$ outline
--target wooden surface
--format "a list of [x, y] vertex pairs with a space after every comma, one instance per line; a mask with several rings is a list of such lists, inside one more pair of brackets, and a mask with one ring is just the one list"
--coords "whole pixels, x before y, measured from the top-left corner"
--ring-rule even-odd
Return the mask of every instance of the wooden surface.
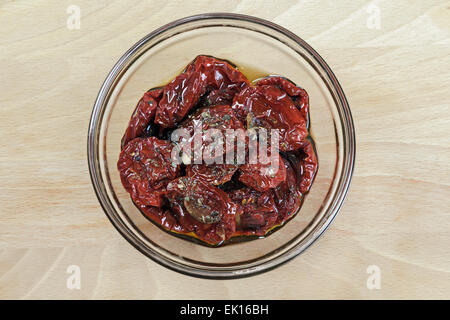
[[[365, 298], [450, 298], [450, 1], [276, 1], [231, 0], [223, 1], [9, 1], [1, 0], [0, 5], [0, 105], [0, 298], [146, 298], [172, 299], [177, 298]], [[86, 158], [86, 139], [88, 122], [95, 98], [103, 80], [117, 59], [135, 42], [154, 29], [177, 18], [198, 13], [219, 11], [250, 14], [273, 21], [291, 30], [310, 43], [331, 66], [344, 88], [352, 110], [357, 134], [357, 162], [350, 193], [340, 213], [328, 231], [305, 253], [291, 262], [266, 274], [241, 280], [223, 281], [200, 280], [169, 271], [146, 258], [125, 241], [108, 221], [94, 194], [89, 177]], [[81, 269], [81, 289], [67, 289], [67, 267], [75, 264]], [[74, 4], [81, 9], [81, 29], [67, 29], [67, 8]], [[367, 286], [367, 267], [377, 265], [381, 272], [381, 288], [370, 290]]]

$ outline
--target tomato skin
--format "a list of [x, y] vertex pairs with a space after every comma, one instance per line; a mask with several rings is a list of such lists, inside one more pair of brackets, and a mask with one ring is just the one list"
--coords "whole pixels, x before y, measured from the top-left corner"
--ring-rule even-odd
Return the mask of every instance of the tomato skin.
[[150, 205], [159, 207], [163, 205], [164, 200], [163, 197], [166, 192], [165, 187], [169, 181], [179, 176], [180, 172], [180, 164], [172, 164], [171, 157], [171, 153], [173, 146], [169, 141], [164, 140], [160, 140], [154, 137], [147, 138], [136, 138], [127, 143], [123, 150], [121, 151], [117, 165], [122, 183], [127, 191], [131, 194], [132, 199], [139, 205]]
[[219, 222], [223, 216], [227, 214], [229, 198], [225, 192], [194, 176], [190, 178], [184, 177], [171, 181], [167, 187], [167, 195], [170, 200], [175, 199], [179, 201], [183, 201], [183, 205], [191, 216], [198, 221], [204, 224], [210, 224]]
[[134, 111], [124, 135], [122, 138], [121, 147], [123, 149], [127, 143], [137, 137], [139, 137], [144, 133], [145, 129], [153, 120], [155, 116], [158, 103], [162, 96], [163, 88], [154, 88], [147, 91], [139, 101]]
[[261, 85], [254, 87], [247, 87], [234, 97], [232, 107], [240, 121], [246, 121], [247, 129], [255, 128], [278, 129], [280, 144], [280, 151], [286, 151], [295, 150], [301, 147], [308, 134], [307, 125], [307, 120], [296, 106], [291, 98], [282, 90], [274, 85]]
[[225, 183], [231, 180], [232, 177], [238, 168], [238, 166], [231, 164], [214, 164], [212, 165], [196, 164], [186, 166], [186, 175], [189, 177], [197, 177], [197, 178], [217, 186]]
[[178, 127], [187, 129], [190, 133], [194, 134], [195, 123], [202, 122], [203, 126], [201, 127], [205, 130], [212, 129], [217, 129], [223, 131], [227, 129], [244, 129], [242, 122], [236, 117], [232, 109], [229, 105], [217, 105], [209, 107], [204, 107], [197, 110], [184, 121]]
[[285, 78], [278, 76], [271, 76], [261, 79], [256, 82], [256, 86], [272, 85], [276, 86], [288, 94], [305, 119], [309, 119], [309, 97], [308, 93], [304, 89], [297, 86], [293, 83]]
[[263, 213], [272, 212], [276, 212], [277, 210], [274, 199], [272, 190], [260, 192], [248, 187], [243, 188], [231, 191], [229, 194], [230, 199], [243, 207], [243, 212], [246, 213], [265, 212]]
[[230, 197], [233, 202], [242, 207], [243, 214], [239, 216], [238, 223], [237, 232], [242, 235], [264, 235], [270, 227], [271, 228], [277, 220], [278, 214], [278, 209], [276, 206], [273, 190], [269, 190], [264, 192], [260, 192], [250, 188], [245, 187], [240, 189], [230, 192]]
[[247, 163], [240, 166], [239, 169], [240, 174], [239, 177], [239, 181], [240, 181], [247, 186], [252, 188], [258, 191], [263, 192], [276, 187], [283, 181], [286, 179], [286, 170], [282, 160], [281, 156], [277, 155], [278, 159], [278, 167], [271, 168], [271, 163], [269, 162], [266, 164], [259, 162], [255, 164]]
[[146, 217], [166, 230], [171, 231], [178, 232], [182, 232], [183, 230], [182, 226], [178, 222], [175, 218], [173, 214], [169, 210], [158, 207], [141, 205], [143, 206], [138, 206], [141, 211]]
[[[246, 138], [244, 130], [245, 128], [241, 121], [237, 118], [229, 105], [215, 105], [217, 106], [204, 107], [197, 110], [180, 124], [179, 128], [186, 129], [191, 138], [183, 143], [190, 143], [193, 153], [197, 153], [202, 155], [203, 160], [219, 163], [225, 163], [226, 160], [223, 156], [227, 150], [226, 146], [227, 130], [231, 129], [236, 131], [239, 138], [245, 145]], [[218, 154], [208, 152], [210, 145], [212, 149], [214, 144], [213, 137], [208, 137], [206, 130], [217, 130], [223, 138], [222, 143], [222, 152]], [[197, 138], [202, 143], [197, 146], [195, 142]]]
[[[234, 233], [236, 229], [236, 220], [235, 216], [241, 214], [241, 210], [237, 205], [233, 203], [225, 192], [195, 177], [181, 177], [170, 182], [167, 187], [167, 196], [171, 205], [171, 210], [176, 218], [183, 232], [193, 232], [202, 240], [213, 245], [217, 245], [229, 239]], [[187, 204], [187, 203], [199, 205], [193, 210]]]
[[215, 103], [220, 102], [230, 102], [235, 94], [250, 84], [244, 75], [226, 61], [221, 60], [211, 57], [201, 55], [197, 57], [187, 66], [186, 70], [165, 86], [162, 99], [156, 112], [155, 122], [164, 128], [173, 127], [186, 116], [186, 115], [196, 104], [207, 91], [210, 92], [211, 98]]
[[300, 184], [299, 189], [302, 194], [306, 194], [310, 189], [311, 187], [318, 169], [318, 161], [315, 149], [313, 143], [307, 140], [304, 144], [304, 146], [301, 150], [303, 155], [300, 162], [302, 175], [301, 176], [301, 180]]
[[275, 203], [279, 213], [278, 220], [278, 224], [286, 220], [291, 216], [297, 212], [300, 207], [302, 200], [302, 194], [300, 191], [300, 177], [297, 172], [293, 164], [289, 161], [283, 158], [283, 163], [286, 169], [286, 179], [281, 183], [274, 189], [274, 195]]

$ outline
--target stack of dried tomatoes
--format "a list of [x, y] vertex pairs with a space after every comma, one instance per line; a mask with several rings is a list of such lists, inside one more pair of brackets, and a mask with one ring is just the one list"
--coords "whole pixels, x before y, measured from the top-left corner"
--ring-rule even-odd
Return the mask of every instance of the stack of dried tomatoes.
[[[236, 67], [229, 62], [212, 57], [201, 55], [190, 63], [185, 70], [167, 85], [147, 91], [139, 101], [122, 139], [122, 150], [117, 163], [123, 185], [130, 194], [133, 201], [146, 217], [167, 231], [213, 246], [223, 245], [243, 236], [263, 236], [295, 215], [301, 205], [304, 195], [309, 191], [318, 167], [317, 157], [309, 132], [309, 100], [307, 92], [284, 78], [277, 76], [270, 76], [251, 83]], [[254, 164], [214, 163], [186, 164], [174, 162], [170, 156], [177, 143], [170, 140], [171, 134], [176, 128], [184, 128], [195, 136], [194, 126], [201, 120], [204, 129], [213, 128], [223, 132], [229, 129], [277, 129], [279, 134], [279, 164], [277, 172], [262, 171], [263, 163]], [[209, 143], [204, 140], [199, 149], [206, 149]]]

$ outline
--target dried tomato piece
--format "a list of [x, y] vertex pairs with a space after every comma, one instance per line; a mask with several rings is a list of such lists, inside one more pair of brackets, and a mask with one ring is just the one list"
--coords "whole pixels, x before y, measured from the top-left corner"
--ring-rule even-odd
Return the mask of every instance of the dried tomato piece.
[[309, 120], [309, 97], [308, 93], [304, 89], [297, 86], [294, 83], [287, 79], [279, 76], [270, 76], [265, 78], [261, 79], [256, 82], [256, 86], [269, 85], [275, 85], [288, 94], [293, 101], [296, 106], [301, 112], [305, 119]]
[[170, 182], [167, 187], [167, 192], [169, 199], [178, 198], [179, 200], [183, 199], [183, 205], [194, 219], [202, 223], [207, 224], [217, 223], [221, 220], [222, 216], [226, 214], [228, 210], [227, 202], [228, 198], [227, 194], [221, 190], [199, 179], [193, 178], [186, 178], [184, 177]]
[[303, 154], [303, 156], [300, 163], [302, 172], [300, 184], [300, 192], [304, 194], [308, 192], [314, 180], [318, 167], [318, 162], [317, 157], [314, 146], [311, 142], [307, 140], [304, 144], [304, 146], [301, 150]]
[[263, 192], [268, 190], [277, 186], [286, 179], [286, 170], [281, 157], [277, 153], [277, 162], [273, 163], [269, 161], [266, 163], [262, 162], [258, 155], [259, 160], [255, 165], [247, 162], [239, 167], [239, 173], [240, 171], [239, 179], [242, 183], [258, 191]]
[[214, 185], [220, 185], [229, 181], [238, 168], [238, 166], [233, 164], [215, 164], [209, 165], [197, 164], [192, 165], [188, 165], [186, 168], [186, 175], [189, 177], [197, 177], [197, 178]]
[[244, 129], [242, 122], [236, 117], [233, 111], [229, 105], [216, 105], [214, 106], [201, 108], [197, 110], [191, 115], [182, 123], [180, 124], [179, 128], [186, 128], [192, 134], [194, 133], [195, 123], [202, 121], [204, 130], [211, 129], [218, 129], [222, 131], [229, 129]]
[[181, 232], [185, 229], [181, 226], [175, 218], [170, 211], [163, 208], [151, 206], [139, 206], [143, 214], [152, 221], [156, 223], [165, 229], [169, 231]]
[[240, 213], [238, 206], [231, 201], [225, 192], [201, 180], [194, 177], [181, 177], [170, 182], [167, 186], [167, 197], [170, 201], [172, 210], [175, 214], [176, 219], [185, 228], [185, 232], [194, 232], [198, 238], [211, 244], [218, 244], [230, 238], [236, 230], [235, 216]]
[[274, 189], [275, 201], [276, 205], [278, 209], [279, 213], [278, 223], [285, 221], [289, 217], [296, 213], [301, 204], [302, 200], [302, 194], [299, 189], [300, 188], [299, 177], [296, 172], [291, 162], [283, 158], [283, 164], [286, 169], [286, 180], [281, 183]]
[[248, 129], [254, 128], [277, 129], [279, 134], [280, 150], [285, 151], [298, 149], [302, 144], [308, 134], [307, 125], [307, 121], [289, 96], [282, 90], [274, 85], [262, 85], [255, 87], [247, 87], [234, 97], [232, 108], [239, 119], [246, 122]]
[[140, 137], [144, 132], [146, 128], [153, 120], [155, 116], [159, 100], [162, 98], [163, 88], [154, 88], [147, 91], [139, 101], [132, 116], [130, 120], [127, 128], [121, 142], [121, 148], [123, 149], [126, 144], [130, 141], [137, 137]]
[[255, 190], [248, 187], [245, 187], [240, 189], [231, 191], [229, 194], [230, 199], [242, 206], [244, 210], [244, 213], [250, 213], [261, 212], [265, 213], [270, 212], [276, 212], [277, 210], [275, 204], [272, 190], [261, 192]]
[[233, 87], [222, 90], [214, 90], [209, 93], [206, 97], [204, 103], [205, 106], [220, 105], [231, 105], [231, 104], [233, 100], [234, 96], [240, 90], [237, 90]]
[[[238, 120], [230, 106], [226, 105], [217, 105], [215, 106], [201, 108], [197, 110], [184, 121], [180, 124], [179, 128], [186, 129], [190, 136], [189, 141], [181, 141], [184, 143], [190, 143], [194, 154], [202, 155], [203, 160], [210, 161], [222, 159], [219, 163], [224, 161], [223, 156], [227, 150], [227, 130], [233, 129], [233, 133], [237, 134], [237, 140], [243, 141], [245, 146], [246, 136], [244, 131], [244, 127], [240, 120]], [[210, 131], [211, 137], [207, 135], [209, 129], [214, 129], [218, 135], [216, 138], [214, 132]], [[198, 144], [195, 143], [196, 140], [202, 142]], [[216, 155], [216, 150], [221, 151]]]
[[268, 229], [272, 227], [276, 223], [278, 216], [278, 210], [275, 204], [275, 202], [273, 190], [269, 190], [265, 192], [259, 192], [250, 188], [246, 187], [241, 189], [230, 192], [229, 195], [232, 200], [243, 208], [243, 213], [238, 220], [238, 229], [244, 234], [251, 234], [264, 235]]
[[188, 112], [193, 108], [205, 93], [212, 92], [210, 98], [214, 102], [230, 102], [235, 94], [245, 87], [249, 85], [249, 82], [243, 74], [227, 62], [213, 57], [205, 56], [199, 56], [186, 67], [185, 71], [165, 86], [163, 96], [156, 111], [155, 122], [159, 124], [164, 128], [173, 127], [181, 120], [185, 117]]
[[154, 137], [147, 138], [137, 138], [130, 141], [121, 152], [117, 165], [120, 175], [122, 183], [136, 204], [141, 205], [161, 206], [163, 203], [163, 196], [165, 193], [165, 187], [169, 181], [179, 176], [180, 172], [180, 165], [171, 162], [171, 154], [173, 146], [169, 141], [161, 140]]
[[255, 212], [255, 213], [248, 214], [250, 213], [244, 213], [240, 218], [240, 225], [243, 230], [250, 230], [248, 229], [258, 230], [262, 233], [266, 233], [261, 229], [266, 226], [266, 221], [264, 215], [265, 214]]

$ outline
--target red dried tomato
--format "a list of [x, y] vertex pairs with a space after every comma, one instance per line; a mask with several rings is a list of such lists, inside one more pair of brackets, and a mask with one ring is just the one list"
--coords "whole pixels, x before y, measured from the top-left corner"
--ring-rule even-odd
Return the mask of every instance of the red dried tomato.
[[240, 214], [239, 207], [235, 205], [224, 191], [211, 185], [204, 181], [195, 177], [181, 177], [170, 182], [167, 186], [167, 196], [171, 204], [171, 209], [179, 223], [184, 227], [184, 232], [193, 232], [201, 239], [211, 244], [217, 245], [230, 238], [236, 229], [235, 220], [236, 214]]
[[143, 133], [148, 125], [153, 121], [155, 115], [159, 100], [161, 99], [163, 90], [162, 88], [154, 88], [147, 91], [139, 101], [131, 118], [121, 143], [122, 149], [130, 141], [137, 137], [140, 137]]
[[278, 210], [276, 206], [273, 190], [269, 190], [265, 192], [259, 192], [247, 187], [246, 187], [232, 191], [229, 194], [231, 199], [236, 203], [243, 208], [243, 214], [239, 216], [238, 223], [238, 233], [244, 235], [248, 235], [252, 234], [257, 235], [264, 235], [268, 229], [272, 227], [277, 220], [278, 214]]
[[121, 152], [117, 166], [120, 173], [121, 181], [127, 191], [131, 193], [132, 198], [137, 205], [150, 205], [160, 207], [163, 203], [163, 196], [165, 193], [165, 187], [170, 180], [174, 179], [180, 175], [180, 165], [171, 162], [171, 153], [173, 146], [169, 141], [161, 140], [154, 137], [137, 138], [129, 142]]
[[162, 99], [156, 112], [155, 122], [164, 128], [173, 127], [192, 109], [206, 92], [210, 92], [210, 103], [217, 102], [223, 103], [226, 102], [229, 104], [235, 93], [250, 84], [244, 75], [226, 61], [220, 60], [212, 57], [200, 55], [188, 65], [184, 72], [178, 76], [171, 82], [165, 86]]
[[303, 115], [295, 105], [292, 99], [282, 90], [274, 85], [262, 85], [255, 87], [248, 87], [235, 96], [232, 107], [241, 121], [245, 120], [247, 124], [247, 129], [256, 128], [277, 129], [279, 134], [280, 147], [280, 151], [284, 151], [295, 150], [302, 146], [303, 142], [308, 135], [307, 122]]
[[279, 76], [270, 76], [257, 81], [256, 84], [257, 86], [270, 85], [274, 85], [276, 86], [288, 94], [293, 101], [296, 106], [300, 111], [305, 119], [309, 120], [309, 96], [305, 90], [297, 86], [293, 83], [287, 79]]
[[280, 223], [284, 221], [288, 218], [293, 216], [297, 211], [301, 204], [302, 198], [302, 194], [299, 189], [300, 185], [299, 177], [290, 161], [283, 159], [283, 164], [285, 168], [286, 172], [286, 179], [281, 183], [274, 189], [275, 201], [277, 207], [279, 212], [278, 223]]
[[197, 177], [197, 178], [212, 184], [215, 185], [220, 185], [229, 181], [238, 168], [238, 166], [233, 164], [215, 164], [211, 165], [197, 164], [192, 165], [188, 165], [186, 168], [186, 175], [189, 177]]
[[[227, 130], [231, 129], [235, 134], [237, 131], [238, 139], [245, 142], [245, 136], [244, 127], [240, 120], [238, 120], [230, 106], [226, 105], [215, 105], [217, 106], [204, 107], [196, 111], [180, 124], [179, 128], [186, 129], [190, 137], [188, 141], [182, 141], [185, 143], [190, 143], [194, 155], [196, 153], [203, 155], [203, 160], [208, 161], [217, 160], [224, 163], [223, 155], [227, 150], [226, 146], [227, 134]], [[217, 151], [222, 151], [218, 154], [215, 153], [217, 145], [221, 147]], [[208, 136], [206, 130], [210, 130], [211, 136]], [[202, 143], [195, 144], [196, 139]], [[214, 132], [210, 129], [217, 130]], [[217, 136], [213, 135], [217, 132]]]
[[160, 226], [169, 231], [182, 232], [184, 229], [175, 218], [171, 212], [171, 211], [163, 208], [151, 206], [140, 206], [140, 209], [146, 217]]
[[299, 189], [302, 194], [304, 194], [308, 192], [312, 184], [316, 174], [318, 167], [318, 162], [316, 153], [314, 147], [313, 143], [307, 140], [304, 144], [304, 146], [301, 150], [303, 154], [303, 156], [300, 163], [302, 172], [300, 185]]
[[269, 160], [267, 163], [263, 163], [261, 159], [255, 164], [247, 163], [240, 166], [239, 169], [240, 174], [239, 177], [239, 181], [252, 188], [258, 191], [263, 192], [276, 187], [283, 181], [286, 179], [286, 170], [281, 157], [277, 154], [277, 163], [271, 163]]

